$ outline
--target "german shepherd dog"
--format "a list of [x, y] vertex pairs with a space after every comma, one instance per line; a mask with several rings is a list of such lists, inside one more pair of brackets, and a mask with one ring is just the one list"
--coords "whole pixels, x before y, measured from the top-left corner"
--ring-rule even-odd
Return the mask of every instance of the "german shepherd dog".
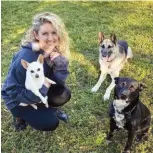
[[96, 92], [97, 91], [108, 74], [111, 76], [112, 81], [108, 88], [107, 88], [105, 93], [104, 96], [104, 101], [109, 99], [111, 92], [112, 89], [114, 88], [115, 84], [114, 78], [119, 76], [119, 73], [120, 71], [124, 66], [127, 61], [127, 59], [132, 58], [133, 56], [131, 48], [129, 47], [128, 46], [127, 42], [122, 40], [117, 41], [116, 35], [111, 33], [110, 38], [104, 38], [104, 36], [103, 32], [99, 32], [98, 36], [99, 46], [99, 60], [101, 73], [98, 81], [95, 86], [91, 89], [92, 92]]
[[139, 96], [140, 90], [141, 92], [144, 87], [145, 89], [145, 85], [140, 83], [137, 81], [131, 78], [123, 77], [116, 77], [115, 80], [114, 99], [109, 109], [110, 123], [110, 129], [109, 133], [107, 137], [107, 143], [109, 143], [113, 135], [113, 132], [118, 129], [122, 128], [127, 130], [128, 132], [128, 138], [123, 153], [130, 153], [130, 148], [131, 150], [132, 143], [136, 135], [136, 139], [138, 142], [144, 137], [146, 137], [150, 126], [151, 120], [151, 114], [149, 109], [140, 101]]

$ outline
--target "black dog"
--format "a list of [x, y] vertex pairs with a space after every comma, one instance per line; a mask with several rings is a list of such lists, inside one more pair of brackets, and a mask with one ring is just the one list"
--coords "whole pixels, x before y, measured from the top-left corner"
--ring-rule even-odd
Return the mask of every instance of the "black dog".
[[47, 96], [48, 94], [48, 103], [49, 105], [54, 107], [58, 107], [63, 105], [69, 101], [71, 97], [71, 93], [69, 89], [62, 83], [56, 80], [56, 84], [54, 85], [53, 83], [49, 89]]
[[128, 132], [128, 139], [125, 146], [124, 151], [124, 153], [130, 153], [130, 151], [134, 137], [136, 136], [137, 140], [141, 140], [147, 133], [149, 129], [151, 120], [151, 115], [149, 110], [139, 99], [139, 93], [144, 87], [144, 85], [140, 84], [135, 80], [130, 78], [121, 77], [117, 77], [116, 79], [115, 77], [115, 83], [116, 85], [114, 91], [114, 100], [110, 107], [109, 111], [110, 119], [110, 131], [107, 137], [108, 143], [113, 135], [113, 131], [117, 129], [122, 128], [126, 129]]

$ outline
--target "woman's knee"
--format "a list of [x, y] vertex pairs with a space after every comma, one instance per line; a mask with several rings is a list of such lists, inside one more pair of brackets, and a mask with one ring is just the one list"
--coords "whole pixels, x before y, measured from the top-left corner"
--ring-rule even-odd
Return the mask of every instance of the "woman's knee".
[[58, 126], [59, 125], [59, 121], [57, 117], [56, 110], [52, 109], [54, 108], [48, 107], [50, 108], [42, 107], [43, 108], [39, 108], [39, 110], [38, 110], [34, 113], [29, 115], [28, 117], [27, 115], [23, 117], [25, 117], [25, 119], [29, 125], [33, 128], [37, 130], [44, 131], [51, 131], [55, 130]]
[[37, 130], [44, 131], [53, 131], [58, 127], [59, 123], [59, 121], [57, 117], [55, 118], [50, 118], [50, 120], [47, 120], [49, 119], [39, 122], [35, 123], [37, 122], [29, 123], [29, 124], [31, 127]]
[[39, 130], [43, 131], [53, 131], [57, 129], [55, 128], [57, 128], [59, 124], [59, 120], [57, 118], [57, 120], [48, 124], [49, 125], [45, 127]]

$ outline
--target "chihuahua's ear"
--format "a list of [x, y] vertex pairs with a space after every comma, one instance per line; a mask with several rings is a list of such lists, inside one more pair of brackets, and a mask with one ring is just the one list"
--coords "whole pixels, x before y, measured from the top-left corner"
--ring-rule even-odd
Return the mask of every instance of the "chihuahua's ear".
[[117, 37], [116, 37], [115, 33], [112, 33], [110, 36], [111, 41], [116, 45], [117, 41]]
[[99, 32], [98, 35], [98, 43], [100, 44], [104, 39], [104, 33], [103, 32]]
[[38, 57], [37, 61], [42, 64], [44, 63], [44, 59], [43, 55], [40, 54]]
[[119, 80], [119, 77], [115, 77], [114, 79], [115, 81], [116, 86], [117, 85]]
[[142, 83], [140, 83], [139, 86], [139, 91], [141, 91], [145, 88], [147, 88], [146, 84]]
[[27, 69], [29, 65], [30, 64], [26, 61], [22, 59], [21, 58], [21, 63], [23, 67], [27, 70]]

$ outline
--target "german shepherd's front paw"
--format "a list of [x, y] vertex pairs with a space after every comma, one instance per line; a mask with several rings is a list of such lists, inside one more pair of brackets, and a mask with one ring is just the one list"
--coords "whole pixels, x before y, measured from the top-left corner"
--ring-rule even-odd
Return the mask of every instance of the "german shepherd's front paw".
[[91, 92], [97, 92], [98, 88], [97, 87], [93, 87], [91, 90]]
[[110, 96], [110, 95], [111, 94], [106, 92], [104, 95], [103, 99], [105, 100], [103, 101], [109, 100]]

